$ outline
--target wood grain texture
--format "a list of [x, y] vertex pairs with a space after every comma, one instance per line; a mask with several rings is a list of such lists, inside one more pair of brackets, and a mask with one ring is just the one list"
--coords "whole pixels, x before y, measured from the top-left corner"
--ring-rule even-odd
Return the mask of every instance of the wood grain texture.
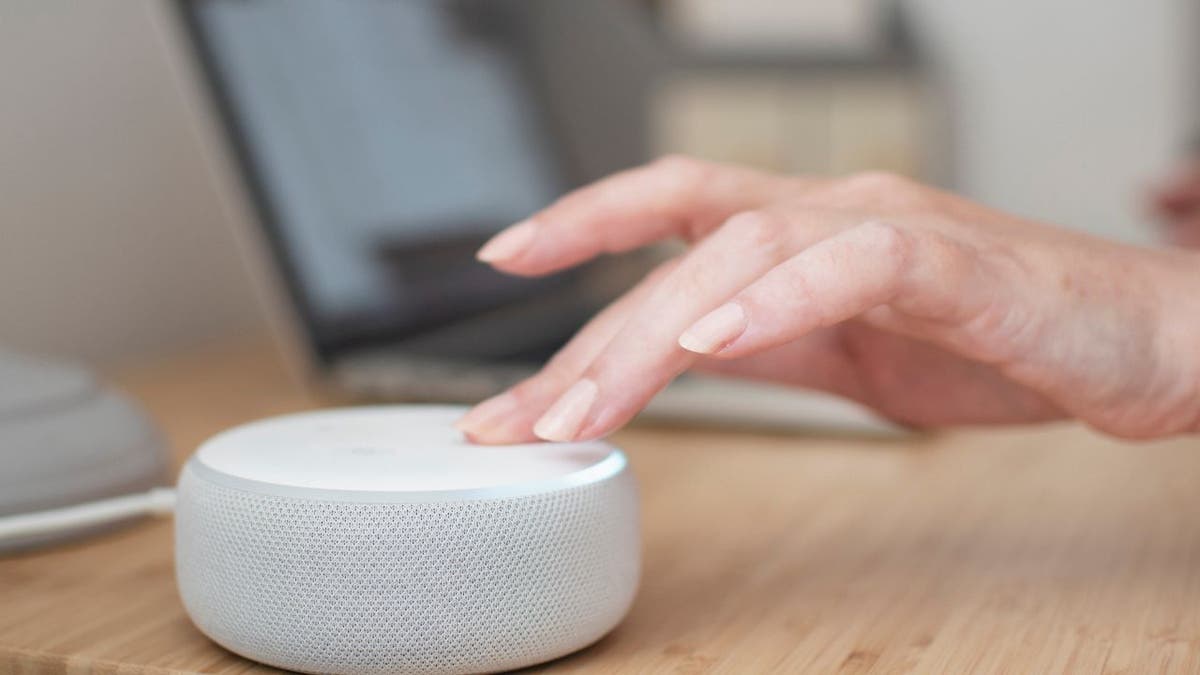
[[[632, 613], [614, 633], [584, 652], [543, 667], [567, 672], [736, 673], [781, 672], [848, 673], [1200, 673], [1200, 440], [1194, 438], [1134, 446], [1104, 439], [1070, 425], [1037, 429], [951, 433], [889, 442], [636, 428], [615, 438], [627, 450], [642, 486], [645, 535], [644, 580]], [[0, 559], [0, 673], [244, 673], [273, 672], [220, 649], [191, 627], [178, 602], [172, 576], [170, 522], [146, 522], [69, 547]], [[116, 378], [160, 419], [181, 459], [205, 437], [234, 423], [321, 404], [286, 376], [277, 357], [261, 343], [248, 343], [127, 369]]]

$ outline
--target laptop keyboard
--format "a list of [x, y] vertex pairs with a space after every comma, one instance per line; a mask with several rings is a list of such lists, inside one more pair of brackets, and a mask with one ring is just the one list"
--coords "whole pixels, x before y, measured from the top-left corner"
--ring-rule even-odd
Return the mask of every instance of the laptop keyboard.
[[432, 359], [413, 360], [383, 357], [378, 359], [353, 360], [335, 369], [335, 383], [353, 394], [370, 399], [400, 401], [472, 402], [481, 400], [510, 387], [534, 372], [534, 368], [526, 366], [502, 366], [443, 361]]

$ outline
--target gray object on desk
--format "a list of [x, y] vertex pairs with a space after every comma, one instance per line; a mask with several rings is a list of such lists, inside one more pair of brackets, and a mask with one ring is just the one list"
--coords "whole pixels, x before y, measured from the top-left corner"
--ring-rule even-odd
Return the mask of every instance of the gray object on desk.
[[[86, 370], [0, 350], [0, 517], [63, 507], [138, 492], [169, 483], [170, 463], [165, 444], [149, 418], [133, 401], [98, 381], [95, 376]], [[83, 534], [93, 528], [33, 536], [13, 542], [0, 543], [0, 552], [26, 548]]]

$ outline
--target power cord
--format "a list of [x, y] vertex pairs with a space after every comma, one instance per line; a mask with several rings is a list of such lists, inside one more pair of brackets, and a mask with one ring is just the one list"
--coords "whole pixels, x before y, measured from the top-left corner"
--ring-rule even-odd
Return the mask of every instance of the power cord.
[[0, 544], [36, 536], [83, 529], [142, 516], [160, 516], [173, 514], [176, 498], [174, 488], [155, 488], [146, 492], [128, 495], [59, 508], [23, 514], [0, 517]]

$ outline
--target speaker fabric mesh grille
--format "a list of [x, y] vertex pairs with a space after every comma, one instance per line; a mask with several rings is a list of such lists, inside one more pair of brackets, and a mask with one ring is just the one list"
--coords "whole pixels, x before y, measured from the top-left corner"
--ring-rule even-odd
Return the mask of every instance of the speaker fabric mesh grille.
[[262, 494], [217, 484], [187, 467], [181, 476], [176, 521], [176, 560], [179, 588], [188, 612], [204, 633], [233, 651], [276, 666], [308, 672], [360, 674], [389, 673], [465, 673], [510, 669], [545, 661], [584, 647], [610, 631], [627, 611], [636, 589], [640, 562], [635, 489], [628, 469], [600, 482], [522, 497], [409, 503], [343, 502]]

